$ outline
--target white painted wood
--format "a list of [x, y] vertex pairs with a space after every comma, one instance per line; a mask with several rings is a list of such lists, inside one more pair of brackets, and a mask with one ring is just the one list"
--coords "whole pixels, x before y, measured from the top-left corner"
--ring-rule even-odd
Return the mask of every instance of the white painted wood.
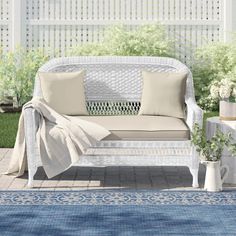
[[192, 12], [192, 16], [191, 20], [193, 20], [197, 19], [197, 1], [199, 0], [192, 0], [192, 6], [191, 10]]
[[185, 13], [186, 15], [185, 8], [185, 1], [181, 0], [179, 4], [180, 4], [180, 19], [183, 20], [185, 19]]
[[[55, 50], [54, 42], [55, 40], [54, 28], [49, 25], [48, 24], [49, 30], [50, 44], [49, 44], [50, 46], [51, 52], [52, 50], [51, 54], [53, 55], [53, 53]], [[53, 1], [49, 1], [49, 7], [50, 17], [48, 18], [53, 19], [54, 17], [54, 8]]]
[[12, 38], [12, 44], [11, 46], [12, 50], [16, 49], [18, 46], [24, 44], [23, 40], [22, 29], [25, 22], [24, 21], [25, 18], [24, 17], [22, 14], [23, 5], [25, 4], [25, 0], [12, 0]]
[[61, 3], [61, 7], [60, 12], [61, 10], [60, 19], [66, 19], [65, 14], [66, 16], [66, 2], [68, 1], [62, 1]]
[[[136, 20], [141, 20], [142, 18], [142, 10], [141, 3], [142, 5], [142, 0], [137, 0], [136, 3]], [[158, 12], [158, 9], [157, 10]]]
[[111, 0], [107, 1], [104, 1], [103, 4], [103, 12], [104, 18], [105, 20], [109, 20], [110, 18], [110, 3], [109, 5], [110, 1]]
[[[45, 28], [48, 26], [46, 25], [44, 26], [34, 27], [35, 31], [34, 29], [35, 35], [38, 35], [34, 38], [36, 39], [35, 41], [35, 45], [36, 49], [37, 47], [41, 48], [45, 48]], [[39, 15], [39, 19], [45, 19], [44, 9], [46, 11], [48, 10], [45, 7], [45, 1], [43, 0], [41, 1], [40, 2]]]
[[[96, 22], [93, 21], [95, 20], [79, 20], [79, 25], [104, 25], [104, 26], [108, 25], [121, 24], [121, 23], [129, 25], [131, 25], [152, 24], [154, 20], [96, 20]], [[192, 20], [188, 21], [182, 20], [164, 20], [160, 22], [165, 25], [190, 25], [188, 26], [197, 25], [208, 25], [210, 26], [215, 25], [219, 25], [221, 22], [218, 20], [214, 20], [210, 21], [206, 20]], [[30, 20], [30, 25], [78, 25], [78, 20]]]
[[175, 1], [170, 1], [169, 4], [169, 12], [170, 12], [169, 16], [169, 20], [175, 20]]
[[[129, 0], [127, 1], [126, 2], [126, 12], [127, 16], [126, 19], [129, 20], [134, 18], [132, 16], [133, 14], [131, 10], [131, 2], [133, 1]], [[147, 8], [149, 4], [146, 4]], [[150, 13], [151, 15], [151, 12]]]
[[147, 5], [148, 5], [146, 1], [144, 0], [142, 2], [143, 19], [144, 20], [148, 20], [148, 14], [149, 16], [148, 7]]
[[208, 3], [208, 10], [207, 8], [208, 16], [209, 21], [210, 20], [214, 19], [213, 10], [213, 0], [209, 0]]
[[191, 10], [191, 6], [192, 2], [190, 1], [186, 1], [186, 3], [185, 10], [186, 8], [185, 13], [185, 18], [187, 21], [191, 20], [190, 12]]
[[162, 23], [162, 21], [164, 18], [164, 0], [159, 0], [159, 19]]
[[231, 40], [232, 39], [233, 23], [233, 15], [235, 12], [233, 14], [232, 8], [233, 10], [233, 0], [224, 0], [224, 31], [223, 33], [224, 37], [224, 41], [226, 42]]
[[201, 1], [202, 3], [201, 2], [202, 6], [202, 19], [205, 20], [207, 19], [208, 15], [207, 7], [208, 3], [210, 0], [206, 1], [204, 0]]
[[[50, 28], [48, 25], [44, 27], [44, 32], [45, 46], [45, 50], [48, 51], [49, 51], [50, 47]], [[49, 6], [49, 1], [47, 0], [45, 2], [45, 8], [44, 17], [47, 21], [49, 18], [49, 10], [48, 12]]]
[[[156, 21], [158, 20], [158, 1], [153, 1], [153, 6], [152, 4], [153, 12], [153, 20]], [[172, 2], [174, 2], [173, 0]]]
[[235, 15], [236, 9], [236, 1], [233, 1], [232, 4], [232, 13], [233, 11], [232, 20], [232, 30], [235, 31], [236, 31], [236, 19]]
[[[167, 26], [168, 35], [176, 39], [176, 44], [181, 42], [180, 49], [176, 54], [182, 60], [186, 56], [179, 53], [190, 53], [189, 46], [184, 43], [191, 41], [191, 45], [201, 46], [204, 40], [217, 41], [223, 38], [225, 41], [230, 39], [230, 32], [236, 29], [236, 18], [232, 16], [236, 9], [236, 1], [232, 0], [0, 0], [0, 41], [3, 47], [8, 51], [8, 43], [12, 49], [20, 42], [28, 48], [37, 47], [49, 48], [53, 51], [59, 49], [62, 55], [66, 54], [67, 49], [73, 46], [87, 42], [96, 42], [101, 40], [103, 35], [103, 29], [114, 24], [124, 24], [131, 28], [143, 24], [151, 24], [159, 22]], [[22, 18], [23, 14], [27, 17], [27, 21]], [[187, 58], [192, 57], [187, 54]], [[25, 5], [21, 3], [25, 1]]]
[[0, 20], [0, 25], [5, 25], [6, 27], [9, 23], [9, 21], [7, 20]]
[[170, 19], [169, 16], [170, 9], [169, 6], [169, 1], [164, 1], [164, 19], [170, 20], [168, 19]]
[[126, 0], [120, 0], [120, 19], [126, 20], [126, 7], [125, 6]]

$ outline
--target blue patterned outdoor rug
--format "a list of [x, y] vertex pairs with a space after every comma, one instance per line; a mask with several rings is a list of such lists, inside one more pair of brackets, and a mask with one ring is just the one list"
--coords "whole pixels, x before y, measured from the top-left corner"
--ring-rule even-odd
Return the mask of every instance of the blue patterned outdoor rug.
[[236, 191], [231, 191], [219, 193], [209, 193], [198, 191], [188, 192], [144, 190], [90, 190], [86, 191], [0, 191], [0, 236], [17, 235], [21, 236], [36, 235], [53, 235], [58, 236], [83, 235], [87, 236], [94, 235], [104, 236], [109, 235], [115, 236], [132, 235], [138, 236], [139, 235], [236, 235]]

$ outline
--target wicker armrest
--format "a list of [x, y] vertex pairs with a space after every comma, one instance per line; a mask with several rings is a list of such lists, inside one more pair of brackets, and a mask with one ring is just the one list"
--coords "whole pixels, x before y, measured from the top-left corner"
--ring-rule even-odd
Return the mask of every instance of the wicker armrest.
[[186, 101], [187, 109], [187, 117], [186, 122], [192, 132], [192, 128], [193, 129], [195, 123], [199, 124], [200, 127], [202, 127], [203, 123], [203, 111], [197, 104], [193, 99], [190, 99]]

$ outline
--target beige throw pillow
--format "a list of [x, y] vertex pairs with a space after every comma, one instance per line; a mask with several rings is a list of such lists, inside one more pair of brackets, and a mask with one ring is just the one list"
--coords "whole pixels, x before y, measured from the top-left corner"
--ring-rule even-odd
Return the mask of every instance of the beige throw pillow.
[[38, 76], [39, 75], [43, 97], [48, 104], [52, 108], [59, 113], [67, 115], [88, 115], [86, 107], [84, 87], [83, 80], [85, 76], [85, 71], [79, 71], [81, 72], [57, 73], [51, 73], [39, 72]]
[[143, 79], [143, 90], [142, 94], [141, 105], [139, 115], [154, 115], [167, 116], [181, 118], [185, 118], [184, 109], [185, 105], [184, 105], [187, 75], [186, 73], [177, 73], [171, 72], [167, 73], [161, 72], [152, 72], [142, 71]]

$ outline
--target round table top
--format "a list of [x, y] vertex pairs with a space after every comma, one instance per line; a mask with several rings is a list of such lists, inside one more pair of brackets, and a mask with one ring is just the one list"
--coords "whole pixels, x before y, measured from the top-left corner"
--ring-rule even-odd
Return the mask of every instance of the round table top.
[[232, 129], [235, 130], [236, 130], [236, 121], [232, 121], [220, 120], [220, 118], [218, 117], [209, 117], [211, 118], [207, 118], [207, 123], [210, 124], [208, 123], [213, 123], [219, 125], [227, 126], [227, 127]]
[[219, 123], [222, 121], [219, 119], [219, 116], [215, 116], [213, 117], [207, 118], [207, 121]]

